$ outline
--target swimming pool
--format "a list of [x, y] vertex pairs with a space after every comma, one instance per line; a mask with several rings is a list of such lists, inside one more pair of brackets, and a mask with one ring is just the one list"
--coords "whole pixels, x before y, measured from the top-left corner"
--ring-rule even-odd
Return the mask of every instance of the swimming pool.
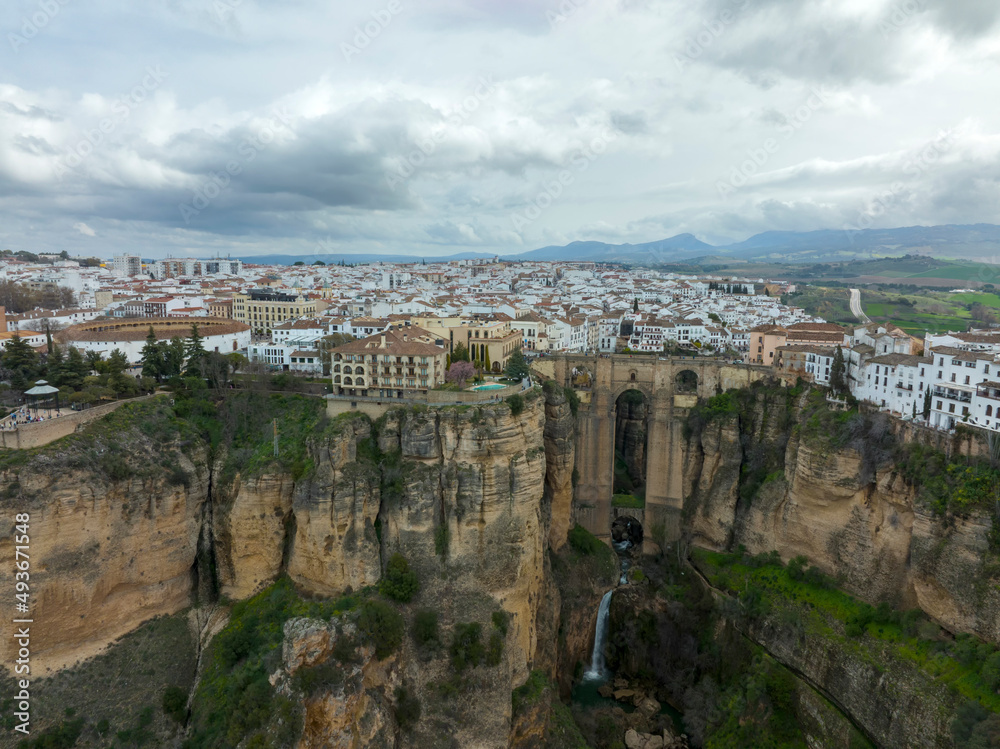
[[474, 391], [491, 390], [503, 389], [506, 386], [496, 383], [485, 384], [476, 386], [470, 389]]

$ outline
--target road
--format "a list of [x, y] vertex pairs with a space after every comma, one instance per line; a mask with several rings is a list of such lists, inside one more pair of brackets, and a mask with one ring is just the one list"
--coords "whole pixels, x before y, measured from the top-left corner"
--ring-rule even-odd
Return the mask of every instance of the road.
[[860, 293], [860, 289], [850, 289], [850, 307], [852, 314], [865, 324], [871, 323], [870, 319], [864, 312], [861, 305]]

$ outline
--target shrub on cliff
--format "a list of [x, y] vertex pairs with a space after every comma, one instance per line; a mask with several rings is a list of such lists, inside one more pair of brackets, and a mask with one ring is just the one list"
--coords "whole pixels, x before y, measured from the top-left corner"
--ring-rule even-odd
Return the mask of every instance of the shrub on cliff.
[[525, 405], [524, 398], [517, 393], [506, 398], [506, 402], [510, 407], [512, 416], [518, 416], [523, 412]]
[[396, 702], [395, 709], [395, 714], [396, 720], [401, 730], [408, 733], [410, 732], [419, 720], [421, 715], [421, 704], [418, 698], [407, 690], [405, 686], [400, 686], [395, 691]]
[[460, 672], [469, 667], [478, 666], [483, 660], [486, 653], [482, 641], [482, 626], [477, 622], [470, 623], [459, 623], [455, 625], [452, 641], [450, 648], [451, 663], [456, 672]]
[[383, 578], [380, 584], [379, 589], [382, 594], [394, 600], [404, 603], [411, 601], [414, 595], [418, 592], [420, 587], [419, 580], [416, 573], [410, 569], [408, 562], [398, 551], [390, 558]]
[[183, 725], [186, 721], [187, 705], [187, 693], [179, 687], [173, 685], [166, 688], [163, 697], [162, 706], [165, 714], [179, 724]]
[[598, 554], [604, 548], [604, 544], [596, 537], [579, 524], [577, 524], [569, 531], [568, 540], [571, 547], [580, 554], [589, 555]]
[[392, 606], [386, 602], [374, 599], [369, 599], [360, 606], [357, 622], [359, 630], [367, 642], [375, 647], [375, 655], [380, 661], [394, 652], [401, 646], [403, 638], [405, 625], [402, 615]]
[[429, 647], [437, 645], [440, 639], [439, 632], [438, 615], [436, 611], [427, 609], [423, 609], [416, 612], [413, 625], [411, 632], [415, 642], [420, 647]]

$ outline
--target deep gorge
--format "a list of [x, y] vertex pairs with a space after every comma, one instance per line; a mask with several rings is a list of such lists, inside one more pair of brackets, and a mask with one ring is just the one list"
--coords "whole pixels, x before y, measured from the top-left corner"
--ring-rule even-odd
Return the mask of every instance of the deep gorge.
[[[36, 586], [36, 667], [53, 670], [38, 686], [38, 728], [58, 729], [84, 717], [75, 745], [100, 746], [119, 732], [165, 746], [520, 747], [618, 747], [630, 727], [639, 735], [686, 732], [691, 746], [990, 746], [1000, 701], [987, 670], [1000, 642], [1000, 568], [988, 499], [994, 468], [964, 459], [973, 438], [960, 436], [943, 464], [939, 444], [907, 447], [877, 416], [830, 412], [818, 390], [762, 383], [674, 410], [681, 430], [684, 501], [679, 542], [653, 520], [646, 523], [641, 553], [632, 553], [623, 584], [617, 554], [577, 525], [574, 395], [551, 383], [515, 404], [392, 411], [377, 422], [361, 415], [326, 419], [320, 400], [257, 393], [219, 398], [198, 389], [130, 406], [47, 448], [2, 454], [4, 518], [30, 510]], [[611, 587], [607, 664], [622, 685], [584, 697], [579, 682], [590, 661], [599, 602]], [[397, 554], [418, 588], [406, 601], [381, 583]], [[122, 688], [126, 663], [149, 664], [144, 686]], [[185, 696], [172, 718], [160, 703], [171, 685]], [[184, 655], [179, 671], [158, 663], [166, 647]], [[277, 460], [266, 427], [275, 416], [281, 425]]]

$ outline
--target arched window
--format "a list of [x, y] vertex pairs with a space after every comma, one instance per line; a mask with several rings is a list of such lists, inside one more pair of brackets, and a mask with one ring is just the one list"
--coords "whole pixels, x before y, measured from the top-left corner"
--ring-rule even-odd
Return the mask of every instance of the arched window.
[[353, 385], [353, 381], [351, 377], [345, 377], [344, 380], [344, 384], [348, 386], [349, 386]]
[[345, 366], [343, 370], [345, 374], [353, 374], [353, 368], [349, 365]]
[[355, 384], [358, 386], [364, 386], [365, 384], [364, 379], [363, 377], [359, 377], [355, 379]]
[[634, 382], [635, 380], [636, 382], [636, 373], [634, 372], [632, 372], [630, 376], [630, 380]]
[[992, 412], [993, 408], [991, 405], [987, 405], [986, 410], [986, 416], [988, 417], [992, 416]]

